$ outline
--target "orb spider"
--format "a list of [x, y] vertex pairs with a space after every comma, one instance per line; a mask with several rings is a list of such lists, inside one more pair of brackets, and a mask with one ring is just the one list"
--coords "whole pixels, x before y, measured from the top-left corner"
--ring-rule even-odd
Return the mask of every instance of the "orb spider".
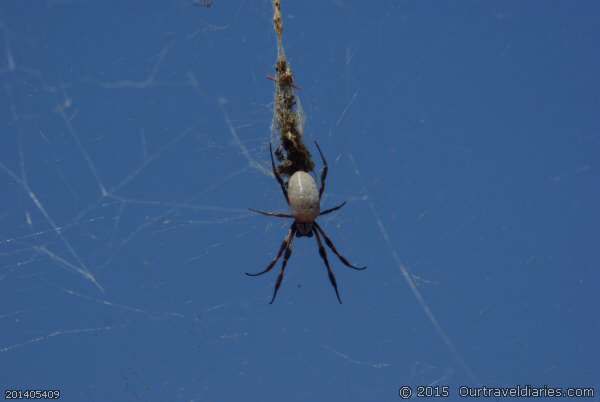
[[325, 248], [321, 239], [323, 237], [327, 245], [345, 266], [357, 270], [364, 270], [366, 267], [352, 265], [347, 258], [340, 254], [329, 237], [316, 221], [317, 217], [336, 211], [343, 207], [346, 202], [320, 212], [320, 201], [324, 191], [328, 168], [326, 160], [317, 142], [315, 142], [323, 164], [321, 173], [320, 186], [318, 193], [315, 180], [310, 174], [304, 171], [296, 171], [285, 184], [275, 166], [271, 143], [269, 147], [273, 173], [282, 190], [283, 194], [292, 213], [270, 212], [249, 208], [253, 212], [271, 217], [290, 218], [294, 220], [275, 257], [263, 271], [256, 273], [245, 273], [249, 276], [257, 276], [270, 272], [280, 258], [284, 254], [282, 266], [276, 281], [270, 305], [274, 302], [282, 282], [287, 264], [292, 252], [292, 244], [295, 237], [315, 237], [320, 255], [327, 269], [330, 283], [334, 289], [339, 303], [342, 303], [339, 293], [336, 278], [331, 268]]

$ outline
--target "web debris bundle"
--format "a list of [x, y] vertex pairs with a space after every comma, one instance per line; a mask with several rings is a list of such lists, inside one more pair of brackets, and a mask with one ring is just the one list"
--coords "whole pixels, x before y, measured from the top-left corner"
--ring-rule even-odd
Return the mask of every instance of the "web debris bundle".
[[312, 172], [315, 166], [310, 153], [303, 141], [303, 114], [295, 92], [297, 88], [294, 84], [294, 78], [292, 70], [286, 57], [282, 42], [283, 28], [281, 13], [281, 0], [273, 0], [274, 10], [274, 28], [277, 35], [277, 57], [276, 66], [274, 110], [273, 128], [279, 132], [281, 145], [276, 148], [275, 154], [279, 162], [277, 168], [279, 174], [288, 177], [298, 171]]

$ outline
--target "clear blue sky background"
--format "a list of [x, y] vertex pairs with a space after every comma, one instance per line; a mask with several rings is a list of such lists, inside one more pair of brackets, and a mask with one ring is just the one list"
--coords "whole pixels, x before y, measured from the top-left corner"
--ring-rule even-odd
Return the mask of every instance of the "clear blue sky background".
[[284, 211], [285, 201], [267, 169], [273, 94], [272, 76], [276, 52], [270, 1], [215, 0], [210, 9], [184, 1], [47, 1], [3, 1], [0, 9], [0, 388], [61, 389], [64, 401], [213, 401], [217, 400], [306, 401], [394, 401], [400, 385], [449, 384], [454, 398], [460, 384], [580, 386], [599, 386], [600, 330], [598, 314], [600, 198], [600, 54], [598, 50], [600, 6], [594, 1], [530, 2], [283, 1], [286, 52], [294, 70], [306, 118], [306, 143], [318, 140], [331, 164], [325, 207], [348, 199], [348, 206], [320, 221], [344, 255], [370, 268], [362, 273], [349, 270], [331, 256], [344, 304], [338, 305], [313, 239], [298, 239], [276, 304], [268, 305], [278, 269], [257, 279], [243, 275], [263, 269], [279, 247], [290, 223], [249, 214], [247, 207]]

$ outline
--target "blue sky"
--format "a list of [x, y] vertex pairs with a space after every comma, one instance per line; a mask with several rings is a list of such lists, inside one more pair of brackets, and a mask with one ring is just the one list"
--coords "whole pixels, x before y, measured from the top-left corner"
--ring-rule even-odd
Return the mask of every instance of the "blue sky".
[[57, 0], [42, 2], [3, 2], [0, 8], [0, 226], [0, 388], [60, 389], [65, 401], [189, 401], [250, 399], [266, 400], [396, 400], [401, 385], [448, 385], [455, 399], [458, 385], [598, 386], [598, 282], [600, 103], [599, 5], [595, 2], [433, 2], [283, 1], [285, 50], [296, 77], [305, 118], [306, 143], [318, 140], [331, 165], [323, 208], [348, 200], [344, 209], [319, 220], [341, 252], [368, 270], [352, 272], [330, 255], [344, 304], [338, 305], [313, 239], [298, 238], [276, 304], [268, 305], [278, 270], [254, 279], [243, 274], [263, 270], [285, 236], [289, 222], [250, 214], [247, 207], [283, 211], [287, 206], [275, 181], [269, 174], [268, 144], [271, 134], [274, 65], [276, 54], [270, 1], [219, 1], [205, 9], [187, 1], [105, 2]]

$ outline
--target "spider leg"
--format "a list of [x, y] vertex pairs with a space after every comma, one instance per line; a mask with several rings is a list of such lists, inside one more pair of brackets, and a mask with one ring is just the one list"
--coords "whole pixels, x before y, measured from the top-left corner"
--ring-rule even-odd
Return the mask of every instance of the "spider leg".
[[363, 270], [367, 268], [366, 266], [355, 266], [349, 262], [349, 260], [343, 256], [338, 252], [331, 239], [327, 235], [317, 222], [312, 223], [316, 229], [315, 232], [316, 233], [320, 232], [323, 236], [327, 245], [334, 253], [340, 260], [344, 265], [350, 268], [357, 270]]
[[346, 204], [346, 201], [345, 201], [340, 204], [339, 205], [329, 209], [323, 210], [325, 211], [320, 212], [319, 216], [323, 215], [336, 211], [341, 208]]
[[275, 285], [273, 295], [270, 304], [274, 302], [278, 291], [281, 285], [284, 275], [287, 264], [290, 257], [292, 253], [292, 247], [294, 236], [296, 232], [295, 225], [290, 229], [292, 230], [290, 239], [287, 245], [284, 257], [282, 266]]
[[283, 180], [277, 171], [274, 160], [273, 155], [272, 146], [270, 142], [269, 144], [270, 152], [270, 156], [272, 164], [272, 170], [275, 177], [281, 188], [287, 203], [289, 204], [288, 192], [284, 184]]
[[285, 218], [293, 218], [293, 215], [284, 213], [276, 212], [272, 212], [259, 210], [251, 208], [248, 208], [250, 211], [267, 216]]
[[263, 271], [256, 273], [250, 273], [246, 272], [246, 275], [251, 276], [258, 276], [264, 274], [268, 272], [272, 269], [283, 253], [288, 247], [296, 231], [295, 223], [294, 225], [293, 223], [283, 241], [277, 254], [275, 257]]
[[319, 248], [319, 253], [325, 264], [327, 268], [330, 282], [334, 289], [338, 300], [341, 305], [342, 303], [338, 289], [336, 278], [333, 272], [329, 263], [327, 255], [326, 250], [323, 245], [318, 231], [314, 230], [315, 237]]
[[315, 144], [322, 160], [323, 166], [321, 173], [320, 187], [319, 194], [319, 199], [320, 199], [325, 189], [325, 184], [328, 171], [328, 165], [326, 160], [320, 148], [319, 144], [315, 140]]

